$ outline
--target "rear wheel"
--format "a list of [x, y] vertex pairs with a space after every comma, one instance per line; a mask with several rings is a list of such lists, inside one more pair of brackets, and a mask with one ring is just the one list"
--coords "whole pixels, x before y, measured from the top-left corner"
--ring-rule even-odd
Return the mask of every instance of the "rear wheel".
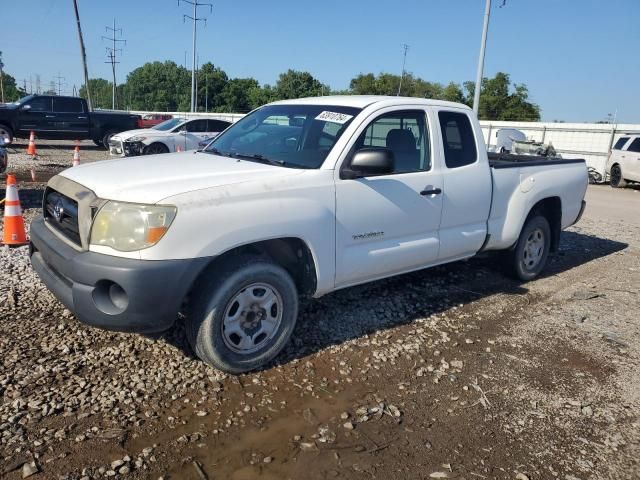
[[146, 155], [169, 153], [169, 148], [165, 145], [161, 143], [156, 142], [144, 148], [143, 153]]
[[515, 247], [507, 253], [507, 265], [512, 275], [520, 280], [527, 281], [531, 280], [538, 276], [546, 265], [551, 244], [551, 230], [547, 219], [541, 215], [534, 215], [528, 219], [523, 228]]
[[200, 359], [212, 366], [229, 373], [240, 373], [256, 369], [263, 366], [277, 355], [287, 343], [294, 329], [298, 311], [298, 297], [295, 284], [288, 272], [268, 259], [257, 256], [241, 256], [230, 259], [214, 269], [202, 280], [191, 298], [187, 312], [187, 335], [193, 349]]
[[621, 168], [618, 164], [611, 166], [610, 175], [610, 185], [615, 188], [620, 188], [624, 187], [628, 184], [623, 177]]
[[0, 125], [0, 138], [3, 139], [5, 144], [9, 144], [12, 143], [13, 139], [13, 130], [9, 127], [4, 125]]

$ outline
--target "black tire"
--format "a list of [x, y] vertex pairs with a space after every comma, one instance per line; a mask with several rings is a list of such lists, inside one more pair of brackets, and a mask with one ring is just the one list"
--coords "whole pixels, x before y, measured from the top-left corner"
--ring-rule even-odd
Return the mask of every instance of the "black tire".
[[1, 124], [0, 125], [0, 138], [4, 138], [7, 140], [7, 144], [9, 144], [13, 142], [14, 136], [13, 130], [9, 127], [5, 125]]
[[109, 130], [107, 131], [106, 131], [102, 138], [102, 145], [105, 149], [109, 150], [109, 141], [113, 135], [114, 135], [119, 132], [113, 130]]
[[143, 153], [145, 155], [149, 155], [169, 153], [169, 148], [165, 145], [161, 143], [157, 142], [156, 142], [144, 148]]
[[[192, 348], [199, 358], [208, 364], [227, 373], [236, 374], [258, 369], [274, 358], [288, 342], [294, 329], [298, 312], [298, 295], [294, 281], [285, 269], [263, 257], [246, 255], [231, 258], [206, 274], [192, 294], [187, 308], [186, 333]], [[274, 305], [267, 307], [268, 312], [256, 303], [247, 308], [247, 304], [255, 300], [237, 300], [249, 292], [254, 295], [263, 287], [265, 299], [269, 287], [275, 295]], [[279, 317], [277, 322], [261, 324], [266, 316]], [[266, 325], [276, 325], [270, 334], [262, 333]], [[243, 339], [255, 343], [243, 346]], [[236, 326], [228, 329], [224, 326], [232, 323]], [[237, 316], [238, 320], [229, 320]]]
[[611, 167], [610, 172], [610, 183], [611, 187], [616, 188], [624, 188], [627, 184], [622, 174], [622, 170], [618, 164], [616, 164]]
[[95, 145], [99, 147], [103, 147], [104, 146], [102, 141], [100, 140], [96, 140], [94, 139], [93, 141]]
[[528, 219], [523, 227], [515, 247], [511, 250], [507, 252], [507, 266], [511, 275], [520, 280], [525, 281], [529, 281], [537, 277], [544, 268], [547, 262], [551, 244], [551, 230], [547, 220], [543, 215], [535, 214]]

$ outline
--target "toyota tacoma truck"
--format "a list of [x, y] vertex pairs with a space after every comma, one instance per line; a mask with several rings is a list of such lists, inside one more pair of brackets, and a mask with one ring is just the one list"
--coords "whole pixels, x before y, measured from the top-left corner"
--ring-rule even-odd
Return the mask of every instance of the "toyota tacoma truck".
[[202, 151], [136, 157], [99, 162], [65, 170], [50, 180], [44, 195], [43, 214], [32, 222], [30, 254], [32, 265], [44, 283], [81, 322], [100, 328], [149, 334], [166, 330], [179, 321], [185, 321], [188, 339], [197, 355], [209, 364], [232, 374], [257, 369], [275, 357], [292, 336], [301, 297], [319, 297], [335, 290], [470, 257], [484, 251], [502, 251], [510, 270], [523, 282], [540, 275], [550, 254], [558, 248], [561, 231], [578, 221], [586, 204], [587, 169], [584, 161], [501, 156], [489, 162], [480, 125], [469, 107], [449, 102], [402, 97], [338, 96], [280, 101], [258, 108], [224, 131]]
[[140, 116], [121, 112], [109, 112], [89, 111], [86, 99], [75, 97], [36, 95], [29, 95], [13, 103], [3, 105], [0, 109], [0, 136], [10, 143], [15, 137], [28, 139], [32, 130], [38, 138], [45, 139], [79, 140], [90, 139], [97, 145], [109, 149], [109, 139], [116, 133], [137, 128]]

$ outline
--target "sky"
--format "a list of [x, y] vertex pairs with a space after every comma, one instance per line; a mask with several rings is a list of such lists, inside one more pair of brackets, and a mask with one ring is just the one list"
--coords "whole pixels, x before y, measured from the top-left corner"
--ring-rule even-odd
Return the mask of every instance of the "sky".
[[[392, 2], [377, 0], [212, 0], [213, 10], [201, 6], [198, 13], [208, 21], [198, 23], [198, 63], [210, 61], [233, 77], [254, 77], [261, 83], [275, 84], [278, 74], [290, 68], [307, 71], [336, 90], [348, 88], [350, 79], [360, 73], [401, 72], [403, 44], [408, 44], [406, 70], [427, 80], [445, 83], [475, 80], [485, 0], [404, 0]], [[487, 47], [484, 76], [493, 76], [499, 70], [510, 74], [512, 82], [527, 84], [531, 100], [540, 105], [543, 121], [600, 121], [617, 112], [618, 123], [640, 123], [640, 0], [506, 0], [493, 0]], [[110, 44], [100, 37], [112, 35], [104, 28], [115, 21], [126, 41], [117, 66], [118, 84], [124, 80], [127, 73], [148, 61], [171, 59], [179, 64], [191, 66], [192, 21], [183, 21], [183, 14], [193, 14], [190, 5], [172, 0], [78, 0], [90, 76], [112, 79], [105, 48]], [[68, 94], [84, 82], [72, 0], [0, 0], [0, 46], [6, 71], [20, 81], [40, 75], [44, 89], [58, 76], [64, 77], [62, 90]]]

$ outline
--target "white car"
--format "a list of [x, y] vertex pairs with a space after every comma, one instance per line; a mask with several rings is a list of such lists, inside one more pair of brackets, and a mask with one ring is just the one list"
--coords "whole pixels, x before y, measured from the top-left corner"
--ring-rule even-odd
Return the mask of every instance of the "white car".
[[561, 231], [578, 221], [583, 210], [588, 177], [585, 161], [502, 155], [490, 162], [478, 120], [469, 107], [455, 103], [415, 98], [364, 96], [335, 96], [289, 100], [265, 105], [237, 121], [202, 151], [91, 163], [68, 169], [51, 178], [45, 191], [43, 216], [36, 217], [31, 226], [31, 263], [43, 282], [81, 322], [106, 329], [146, 333], [163, 331], [180, 321], [186, 321], [186, 334], [197, 355], [211, 365], [234, 374], [261, 367], [278, 354], [294, 332], [300, 297], [318, 297], [342, 288], [466, 258], [487, 250], [499, 251], [516, 278], [527, 282], [541, 273], [551, 252], [558, 250]]
[[172, 118], [150, 128], [132, 130], [119, 133], [111, 137], [109, 144], [110, 154], [114, 156], [131, 156], [166, 153], [180, 151], [193, 150], [198, 148], [201, 141], [211, 139], [231, 125], [228, 121], [215, 118], [200, 118], [187, 119], [183, 118]]
[[640, 135], [636, 134], [626, 134], [618, 139], [612, 149], [607, 161], [606, 170], [611, 186], [617, 188], [626, 186], [628, 182], [640, 182]]

